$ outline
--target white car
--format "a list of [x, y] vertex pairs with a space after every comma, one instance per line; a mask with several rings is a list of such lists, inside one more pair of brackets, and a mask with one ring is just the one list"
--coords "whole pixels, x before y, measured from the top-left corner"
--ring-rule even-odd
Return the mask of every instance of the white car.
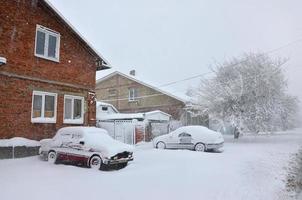
[[222, 134], [208, 129], [208, 128], [201, 126], [185, 126], [177, 129], [168, 134], [157, 137], [153, 139], [153, 147], [161, 149], [188, 149], [198, 151], [204, 151], [217, 150], [222, 147], [223, 147], [224, 141]]
[[58, 162], [81, 165], [97, 169], [105, 169], [111, 166], [119, 169], [125, 167], [129, 161], [133, 160], [133, 152], [134, 148], [131, 146], [120, 142], [116, 140], [109, 136], [107, 131], [103, 129], [99, 128], [91, 127], [66, 127], [58, 130], [56, 134], [53, 139], [45, 139], [40, 141], [41, 145], [40, 149], [40, 153], [41, 157], [50, 162], [55, 163], [60, 163]]

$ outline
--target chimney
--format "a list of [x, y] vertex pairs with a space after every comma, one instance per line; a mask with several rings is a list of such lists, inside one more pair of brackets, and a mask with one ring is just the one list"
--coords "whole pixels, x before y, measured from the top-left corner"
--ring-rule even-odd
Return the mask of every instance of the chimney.
[[133, 76], [137, 75], [136, 74], [136, 71], [135, 70], [131, 70], [129, 74]]

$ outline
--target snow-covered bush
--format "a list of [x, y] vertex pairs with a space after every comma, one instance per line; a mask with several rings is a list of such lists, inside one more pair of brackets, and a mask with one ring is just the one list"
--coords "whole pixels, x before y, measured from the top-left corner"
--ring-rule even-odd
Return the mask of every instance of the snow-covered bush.
[[300, 149], [300, 151], [296, 154], [295, 155], [294, 159], [290, 162], [289, 171], [288, 171], [289, 173], [287, 179], [287, 187], [288, 191], [290, 191], [296, 193], [298, 196], [297, 200], [298, 199], [302, 199], [298, 197], [301, 197], [302, 197], [302, 149]]
[[281, 67], [286, 63], [286, 59], [273, 59], [264, 54], [251, 54], [245, 54], [239, 58], [234, 58], [221, 64], [218, 64], [212, 68], [214, 76], [208, 79], [202, 80], [200, 84], [196, 89], [192, 89], [188, 92], [200, 106], [202, 109], [207, 111], [214, 119], [219, 121], [223, 124], [231, 124], [242, 130], [255, 132], [268, 131], [286, 130], [294, 127], [298, 110], [298, 101], [296, 97], [291, 96], [286, 93], [287, 89], [287, 82]]

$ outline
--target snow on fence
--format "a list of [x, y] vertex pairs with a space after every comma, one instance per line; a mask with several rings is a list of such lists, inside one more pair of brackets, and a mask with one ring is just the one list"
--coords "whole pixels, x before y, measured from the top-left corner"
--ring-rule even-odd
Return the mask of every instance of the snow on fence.
[[14, 137], [16, 138], [6, 139], [4, 139], [0, 140], [0, 159], [8, 159], [21, 158], [25, 157], [38, 155], [39, 151], [40, 143], [37, 141], [27, 139], [18, 137]]
[[162, 122], [152, 122], [151, 124], [150, 122], [151, 128], [151, 132], [152, 138], [162, 135], [170, 133], [169, 132], [169, 122], [164, 123]]
[[139, 142], [144, 141], [146, 140], [145, 133], [145, 126], [144, 122], [140, 122], [136, 120], [115, 120], [113, 121], [99, 121], [97, 125], [99, 128], [103, 128], [108, 131], [109, 135], [115, 139], [122, 142], [129, 144], [135, 144]]

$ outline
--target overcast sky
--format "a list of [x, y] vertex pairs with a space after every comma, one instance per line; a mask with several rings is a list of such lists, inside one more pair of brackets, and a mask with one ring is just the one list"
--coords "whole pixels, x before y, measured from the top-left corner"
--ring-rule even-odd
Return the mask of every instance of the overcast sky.
[[[106, 0], [88, 0], [84, 1], [64, 0], [50, 0], [54, 5], [90, 42], [111, 64], [115, 69], [126, 73], [132, 69], [137, 71], [138, 76], [152, 83], [156, 86], [210, 71], [208, 67], [215, 62], [220, 62], [231, 57], [240, 55], [244, 52], [266, 52], [302, 38], [302, 0], [231, 0], [227, 1], [209, 0]], [[291, 59], [284, 68], [288, 76], [290, 92], [296, 94], [302, 99], [302, 40], [278, 51], [269, 55], [287, 57]], [[185, 93], [186, 87], [197, 85], [198, 79], [185, 82], [181, 82], [167, 88], [163, 88], [178, 94]]]

